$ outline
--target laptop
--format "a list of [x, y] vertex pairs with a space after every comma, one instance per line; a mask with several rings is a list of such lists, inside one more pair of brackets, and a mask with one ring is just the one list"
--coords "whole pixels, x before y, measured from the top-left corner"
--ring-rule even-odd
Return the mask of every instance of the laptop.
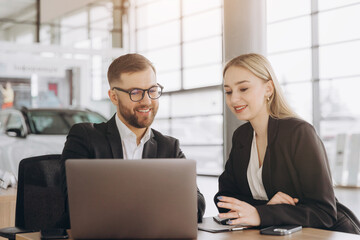
[[197, 199], [196, 176], [196, 161], [187, 159], [148, 159], [134, 160], [112, 159], [70, 159], [65, 162], [66, 169], [71, 232], [72, 237], [76, 239], [112, 239], [135, 238], [197, 238]]

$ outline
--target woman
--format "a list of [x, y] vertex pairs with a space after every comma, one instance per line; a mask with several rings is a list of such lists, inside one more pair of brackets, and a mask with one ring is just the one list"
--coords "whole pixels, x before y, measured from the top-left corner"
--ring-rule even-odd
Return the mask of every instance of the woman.
[[337, 202], [334, 194], [328, 161], [323, 144], [312, 126], [298, 117], [290, 108], [283, 97], [280, 86], [270, 64], [265, 57], [258, 54], [246, 54], [233, 59], [226, 64], [223, 73], [226, 104], [239, 120], [249, 121], [234, 131], [231, 152], [224, 171], [219, 179], [219, 190], [214, 199], [220, 213], [219, 218], [231, 218], [229, 225], [243, 224], [253, 226], [287, 225], [294, 224], [311, 227], [335, 230], [360, 234], [359, 222], [349, 209]]

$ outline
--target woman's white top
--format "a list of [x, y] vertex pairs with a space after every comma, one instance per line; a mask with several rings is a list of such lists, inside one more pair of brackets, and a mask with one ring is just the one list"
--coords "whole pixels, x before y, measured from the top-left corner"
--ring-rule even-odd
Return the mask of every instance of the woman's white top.
[[247, 171], [247, 177], [249, 185], [253, 198], [257, 200], [268, 200], [268, 198], [263, 184], [262, 177], [262, 170], [263, 164], [259, 169], [259, 160], [256, 141], [255, 131], [254, 131], [250, 157], [249, 163]]

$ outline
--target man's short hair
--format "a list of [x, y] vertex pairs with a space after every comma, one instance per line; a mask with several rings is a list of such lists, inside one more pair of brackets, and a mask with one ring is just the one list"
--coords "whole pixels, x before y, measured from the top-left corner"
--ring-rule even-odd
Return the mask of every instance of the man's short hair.
[[152, 68], [155, 74], [156, 74], [156, 72], [155, 68], [151, 62], [148, 59], [141, 55], [136, 53], [131, 53], [133, 54], [129, 54], [123, 55], [115, 59], [110, 65], [108, 69], [108, 73], [107, 74], [109, 85], [115, 81], [120, 79], [122, 73], [133, 73], [143, 71], [150, 67]]

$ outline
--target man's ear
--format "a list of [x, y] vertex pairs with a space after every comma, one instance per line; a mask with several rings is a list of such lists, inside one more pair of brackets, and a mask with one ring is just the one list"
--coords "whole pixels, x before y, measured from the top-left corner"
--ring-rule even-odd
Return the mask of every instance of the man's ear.
[[108, 89], [108, 95], [112, 103], [117, 106], [118, 104], [118, 98], [116, 93], [114, 93], [116, 92], [110, 89], [109, 91]]

